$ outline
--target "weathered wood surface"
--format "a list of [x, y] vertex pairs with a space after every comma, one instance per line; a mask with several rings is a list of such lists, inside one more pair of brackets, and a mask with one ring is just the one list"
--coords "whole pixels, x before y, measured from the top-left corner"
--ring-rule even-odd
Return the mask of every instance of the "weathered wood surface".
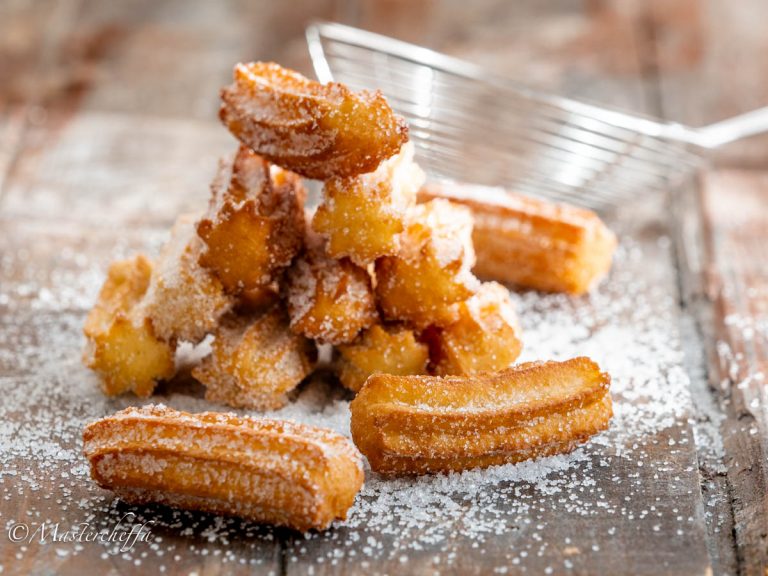
[[[765, 189], [768, 136], [757, 136], [712, 152], [715, 169], [703, 175], [698, 190], [688, 189], [677, 198], [684, 309], [696, 319], [698, 329], [690, 337], [703, 345], [702, 378], [706, 378], [711, 398], [700, 396], [702, 417], [719, 426], [724, 457], [719, 460], [706, 453], [700, 454], [704, 493], [712, 517], [722, 524], [710, 523], [715, 555], [723, 571], [763, 575], [768, 567], [768, 480], [765, 469], [768, 452], [767, 416], [762, 378], [766, 363], [766, 298], [768, 194]], [[762, 2], [743, 2], [736, 8], [720, 2], [679, 0], [675, 2], [652, 1], [649, 13], [654, 26], [658, 58], [659, 98], [661, 109], [669, 118], [693, 125], [706, 125], [768, 104], [768, 83], [756, 56], [768, 48], [768, 40], [759, 23], [765, 18], [767, 6]]]
[[[231, 148], [233, 140], [215, 123], [216, 95], [236, 60], [266, 58], [310, 72], [302, 28], [315, 17], [348, 22], [464, 56], [542, 88], [693, 123], [711, 121], [768, 102], [764, 76], [750, 64], [764, 48], [759, 1], [739, 10], [727, 2], [593, 0], [582, 5], [567, 1], [404, 2], [400, 0], [354, 2], [98, 2], [71, 0], [56, 2], [13, 1], [0, 4], [0, 391], [14, 411], [0, 408], [4, 470], [0, 470], [0, 525], [26, 518], [92, 523], [110, 529], [128, 509], [84, 481], [78, 439], [82, 422], [130, 404], [136, 399], [105, 400], [79, 362], [80, 326], [108, 260], [138, 249], [155, 250], [176, 213], [201, 207], [217, 156]], [[457, 500], [458, 514], [434, 511], [442, 538], [433, 539], [435, 527], [411, 522], [412, 506], [391, 501], [388, 513], [362, 507], [372, 517], [306, 540], [284, 532], [219, 522], [211, 516], [147, 511], [163, 543], [122, 557], [103, 546], [30, 546], [24, 551], [0, 533], [0, 563], [5, 573], [104, 572], [143, 573], [164, 567], [169, 573], [355, 573], [444, 572], [613, 573], [764, 573], [766, 549], [766, 406], [759, 374], [765, 371], [765, 238], [766, 190], [762, 171], [722, 171], [706, 177], [700, 204], [695, 187], [679, 197], [669, 219], [658, 220], [659, 206], [611, 220], [627, 239], [612, 282], [592, 299], [577, 300], [520, 296], [531, 357], [585, 351], [616, 367], [622, 401], [643, 411], [641, 395], [630, 392], [654, 382], [625, 373], [614, 341], [616, 320], [647, 335], [666, 334], [645, 352], [660, 344], [674, 352], [653, 364], [663, 382], [687, 370], [693, 394], [682, 393], [669, 423], [630, 438], [614, 429], [572, 469], [553, 472], [557, 490], [548, 495], [521, 476], [506, 483], [482, 485]], [[207, 409], [194, 385], [180, 381], [160, 391], [159, 400], [191, 409]], [[759, 139], [717, 154], [721, 165], [763, 167]], [[560, 341], [536, 327], [539, 322], [589, 334]], [[491, 527], [481, 540], [467, 536], [470, 524]], [[569, 475], [594, 480], [589, 498]], [[35, 451], [17, 449], [19, 440], [36, 445]]]

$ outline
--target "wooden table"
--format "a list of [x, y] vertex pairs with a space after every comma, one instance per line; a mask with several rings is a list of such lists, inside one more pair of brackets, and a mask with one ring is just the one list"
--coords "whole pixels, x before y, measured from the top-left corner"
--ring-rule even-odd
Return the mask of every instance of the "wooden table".
[[[471, 473], [447, 488], [436, 478], [393, 486], [373, 477], [349, 523], [311, 538], [208, 516], [157, 509], [131, 510], [88, 482], [80, 452], [81, 423], [136, 402], [132, 397], [106, 401], [79, 362], [82, 323], [109, 260], [136, 250], [156, 250], [177, 213], [202, 207], [217, 157], [233, 148], [232, 140], [216, 121], [217, 92], [238, 60], [269, 59], [311, 73], [302, 30], [311, 19], [329, 19], [361, 26], [465, 57], [539, 87], [692, 124], [703, 124], [768, 103], [768, 79], [761, 57], [768, 48], [768, 4], [755, 0], [732, 3], [721, 0], [450, 1], [400, 0], [266, 2], [10, 0], [0, 4], [0, 490], [0, 573], [273, 573], [386, 573], [765, 574], [768, 567], [768, 422], [765, 374], [768, 369], [768, 140], [759, 137], [717, 153], [712, 168], [668, 199], [651, 200], [608, 217], [623, 239], [613, 276], [595, 295], [577, 300], [528, 293], [518, 295], [529, 358], [589, 353], [614, 371], [618, 411], [611, 431], [571, 458], [504, 469], [495, 476]], [[130, 526], [151, 522], [153, 540], [128, 549], [92, 542], [13, 542], [12, 527], [86, 523], [89, 529], [113, 530], [121, 521]], [[195, 409], [207, 407], [194, 384], [182, 381], [163, 388], [156, 400]], [[302, 405], [340, 392], [321, 381], [311, 383], [302, 395]], [[344, 425], [342, 412], [317, 416]]]

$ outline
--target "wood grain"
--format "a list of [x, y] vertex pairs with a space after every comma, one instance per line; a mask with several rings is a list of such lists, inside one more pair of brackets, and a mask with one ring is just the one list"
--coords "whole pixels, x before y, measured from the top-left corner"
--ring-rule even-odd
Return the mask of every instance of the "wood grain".
[[[715, 408], [722, 411], [721, 421], [712, 422], [720, 429], [725, 457], [718, 463], [702, 453], [701, 462], [707, 499], [712, 505], [710, 529], [716, 566], [724, 573], [764, 574], [768, 553], [765, 519], [765, 495], [768, 488], [765, 475], [766, 418], [759, 399], [755, 398], [760, 383], [748, 384], [750, 376], [762, 372], [766, 355], [762, 344], [734, 322], [738, 319], [760, 326], [764, 306], [761, 268], [765, 269], [765, 216], [768, 211], [763, 174], [768, 138], [761, 136], [727, 146], [711, 155], [718, 170], [703, 175], [700, 194], [685, 190], [674, 198], [678, 213], [684, 307], [696, 317], [698, 329], [693, 335], [704, 348], [703, 376], [707, 377]], [[758, 23], [767, 6], [760, 2], [745, 2], [735, 11], [722, 2], [669, 1], [649, 3], [657, 47], [661, 105], [668, 119], [696, 125], [706, 124], [768, 104], [768, 86], [756, 56], [766, 50], [766, 39]], [[752, 167], [752, 171], [731, 171], [733, 167]]]
[[768, 442], [768, 399], [765, 382], [768, 372], [768, 253], [764, 234], [768, 227], [768, 173], [760, 171], [745, 172], [724, 169], [709, 173], [705, 178], [702, 193], [707, 235], [706, 254], [708, 269], [704, 287], [714, 312], [710, 334], [713, 355], [710, 364], [712, 386], [720, 391], [727, 418], [723, 424], [723, 440], [726, 452], [725, 462], [732, 499], [738, 560], [743, 574], [763, 575], [768, 567]]

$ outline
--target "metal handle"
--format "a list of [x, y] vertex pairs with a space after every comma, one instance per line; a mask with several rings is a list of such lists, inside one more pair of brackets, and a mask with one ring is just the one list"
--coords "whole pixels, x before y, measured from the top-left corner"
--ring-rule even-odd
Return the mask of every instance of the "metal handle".
[[766, 106], [710, 125], [698, 130], [700, 145], [707, 148], [713, 148], [752, 136], [768, 132], [768, 106]]

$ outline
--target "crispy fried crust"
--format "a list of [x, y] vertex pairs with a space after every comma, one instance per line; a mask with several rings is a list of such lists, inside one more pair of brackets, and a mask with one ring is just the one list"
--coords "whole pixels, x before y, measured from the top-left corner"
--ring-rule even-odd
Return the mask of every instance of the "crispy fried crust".
[[273, 63], [237, 64], [234, 71], [234, 83], [222, 90], [220, 118], [230, 131], [245, 144], [272, 162], [308, 178], [323, 180], [335, 177], [349, 177], [375, 170], [381, 161], [397, 153], [408, 137], [405, 121], [395, 115], [380, 92], [353, 92], [341, 84], [331, 83], [323, 85]]
[[197, 232], [204, 244], [199, 264], [213, 271], [229, 293], [253, 290], [270, 284], [281, 269], [287, 267], [302, 247], [305, 227], [303, 203], [306, 193], [299, 176], [276, 167], [270, 167], [269, 163], [246, 147], [241, 145], [232, 163], [222, 162], [218, 175], [212, 185], [212, 197], [207, 212], [197, 224]]
[[84, 363], [99, 374], [104, 394], [115, 395], [130, 391], [140, 396], [150, 396], [157, 381], [169, 379], [174, 375], [174, 345], [163, 342], [156, 337], [151, 324], [141, 309], [140, 303], [149, 285], [153, 266], [142, 254], [131, 259], [115, 262], [110, 267], [96, 303], [88, 315], [84, 328], [84, 334], [87, 341], [83, 359]]
[[588, 210], [507, 193], [498, 203], [484, 202], [481, 190], [470, 186], [429, 184], [419, 192], [419, 201], [429, 201], [438, 198], [446, 198], [471, 208], [475, 221], [473, 238], [477, 259], [474, 271], [480, 277], [540, 290], [581, 294], [597, 284], [609, 272], [616, 245], [616, 238], [595, 213]]
[[469, 210], [444, 200], [437, 200], [416, 206], [411, 216], [411, 222], [402, 239], [402, 247], [398, 256], [386, 256], [377, 260], [375, 267], [377, 281], [376, 292], [381, 308], [388, 319], [406, 321], [419, 328], [435, 325], [443, 326], [452, 323], [457, 317], [456, 307], [451, 305], [467, 299], [478, 289], [479, 283], [470, 271], [475, 259], [471, 238], [472, 218]]
[[367, 271], [359, 267], [347, 259], [335, 260], [325, 254], [322, 242], [317, 237], [310, 237], [307, 250], [288, 271], [288, 307], [291, 329], [321, 343], [340, 344], [353, 341], [360, 331], [374, 324], [378, 317], [370, 277]]
[[413, 145], [405, 144], [399, 154], [381, 163], [376, 171], [350, 178], [336, 178], [326, 181], [324, 188], [324, 200], [315, 213], [312, 223], [313, 229], [328, 238], [327, 252], [334, 258], [348, 257], [358, 265], [365, 266], [381, 256], [398, 253], [400, 233], [404, 230], [407, 210], [415, 204], [416, 193], [424, 181], [424, 173], [413, 161]]
[[575, 358], [568, 361], [524, 364], [495, 373], [486, 373], [471, 377], [394, 376], [381, 374], [372, 375], [351, 404], [351, 429], [354, 442], [368, 460], [373, 470], [388, 474], [416, 474], [467, 469], [514, 462], [568, 451], [607, 427], [613, 411], [609, 391], [610, 377], [588, 358]]
[[239, 294], [236, 309], [237, 313], [252, 314], [266, 311], [277, 305], [280, 301], [280, 285], [283, 275], [279, 275], [277, 279], [268, 285], [256, 287], [252, 289], [246, 290]]
[[148, 406], [141, 408], [129, 408], [87, 426], [83, 434], [85, 455], [90, 462], [92, 478], [102, 487], [112, 490], [129, 503], [140, 504], [154, 502], [185, 508], [237, 516], [260, 522], [289, 526], [298, 530], [325, 529], [334, 519], [344, 519], [363, 483], [363, 474], [358, 453], [347, 439], [329, 430], [286, 421], [240, 417], [230, 414], [211, 413], [189, 414], [161, 406]]
[[261, 316], [226, 317], [216, 330], [211, 353], [193, 370], [192, 375], [206, 386], [206, 399], [236, 407], [242, 407], [260, 410], [278, 409], [288, 402], [287, 393], [292, 390], [313, 370], [317, 355], [314, 343], [290, 331], [287, 315], [283, 309], [277, 307]]
[[195, 215], [187, 214], [179, 216], [172, 230], [170, 239], [160, 253], [151, 282], [143, 303], [144, 309], [159, 337], [167, 341], [179, 340], [198, 343], [215, 328], [220, 317], [234, 305], [234, 298], [225, 294], [222, 284], [216, 276], [199, 264], [202, 242], [195, 232]]
[[336, 371], [343, 385], [353, 391], [358, 391], [372, 373], [381, 373], [400, 375], [426, 374], [429, 353], [427, 345], [417, 341], [412, 330], [402, 327], [386, 327], [376, 324], [362, 334], [353, 343], [338, 346], [338, 358], [336, 364]]
[[488, 371], [497, 371], [508, 367], [519, 357], [522, 347], [519, 323], [508, 289], [498, 283], [484, 283], [473, 297], [457, 305], [459, 319], [445, 328], [430, 330], [428, 337], [431, 346], [431, 359], [436, 375], [470, 375]]

